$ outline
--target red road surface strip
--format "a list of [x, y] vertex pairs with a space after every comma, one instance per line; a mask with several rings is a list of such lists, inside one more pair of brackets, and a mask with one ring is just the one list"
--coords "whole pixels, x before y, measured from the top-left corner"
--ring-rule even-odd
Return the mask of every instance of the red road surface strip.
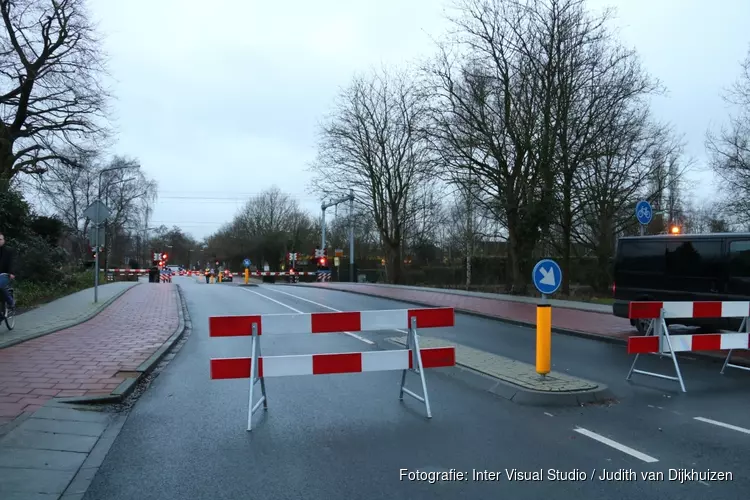
[[[374, 371], [385, 371], [402, 370], [414, 367], [413, 350], [405, 350], [375, 351], [348, 353], [321, 354], [259, 357], [259, 377], [355, 373]], [[210, 360], [211, 380], [250, 378], [251, 358], [225, 358]], [[455, 347], [441, 347], [420, 349], [424, 369], [455, 366]]]
[[[472, 312], [492, 317], [534, 325], [536, 324], [536, 304], [440, 292], [427, 289], [422, 290], [362, 284], [328, 283], [310, 283], [303, 286], [338, 290], [359, 292], [369, 295], [438, 307], [454, 308], [460, 311]], [[600, 336], [614, 337], [625, 341], [635, 330], [628, 319], [615, 317], [611, 314], [607, 314], [553, 306], [552, 317], [553, 328], [582, 332]]]
[[133, 371], [153, 354], [176, 330], [179, 323], [177, 289], [172, 285], [138, 285], [129, 290], [93, 319], [79, 325], [0, 350], [0, 426], [25, 412], [35, 411], [51, 398], [109, 394], [125, 379], [115, 376], [120, 371]]
[[380, 310], [356, 312], [334, 312], [295, 314], [282, 314], [242, 316], [218, 316], [209, 318], [209, 337], [244, 336], [251, 335], [252, 323], [258, 324], [258, 334], [310, 334], [401, 329], [409, 328], [412, 318], [416, 318], [417, 328], [451, 327], [455, 325], [455, 316], [453, 308], [432, 308], [426, 309]]

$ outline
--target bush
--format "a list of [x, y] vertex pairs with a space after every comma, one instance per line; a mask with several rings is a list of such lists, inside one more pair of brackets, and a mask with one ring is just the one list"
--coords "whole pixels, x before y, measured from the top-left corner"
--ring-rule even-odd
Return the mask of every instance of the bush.
[[[68, 274], [64, 274], [57, 282], [38, 282], [21, 280], [13, 284], [16, 292], [17, 306], [23, 309], [43, 304], [61, 297], [93, 286], [94, 278], [93, 270]], [[102, 282], [103, 276], [100, 275], [100, 282]]]
[[63, 267], [67, 259], [67, 255], [63, 248], [52, 246], [42, 237], [33, 233], [28, 235], [23, 239], [12, 239], [7, 244], [14, 249], [18, 260], [18, 278], [23, 281], [32, 281], [42, 283], [58, 283], [65, 278]]

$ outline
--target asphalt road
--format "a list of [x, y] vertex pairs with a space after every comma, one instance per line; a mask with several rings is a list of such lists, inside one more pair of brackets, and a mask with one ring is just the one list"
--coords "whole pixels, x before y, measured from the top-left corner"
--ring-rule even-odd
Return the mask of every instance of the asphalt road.
[[[255, 416], [253, 433], [246, 433], [248, 380], [210, 381], [208, 373], [209, 358], [250, 355], [249, 338], [208, 339], [207, 319], [210, 315], [408, 308], [408, 304], [327, 290], [274, 285], [246, 289], [233, 285], [204, 285], [190, 278], [176, 278], [186, 295], [194, 329], [187, 343], [137, 403], [84, 499], [214, 499], [455, 498], [537, 498], [548, 494], [557, 498], [688, 499], [745, 497], [750, 486], [750, 449], [749, 374], [737, 371], [725, 377], [718, 375], [719, 366], [701, 361], [682, 363], [689, 393], [683, 395], [656, 379], [639, 380], [640, 386], [623, 382], [629, 363], [623, 346], [557, 335], [553, 339], [554, 369], [604, 382], [613, 389], [621, 401], [608, 407], [553, 409], [519, 406], [441, 373], [427, 373], [434, 418], [428, 422], [418, 401], [398, 402], [399, 372], [275, 378], [267, 380], [269, 412]], [[485, 319], [457, 314], [457, 327], [420, 332], [533, 363], [533, 331]], [[263, 337], [263, 355], [377, 350], [372, 341], [396, 332], [372, 332], [353, 336], [344, 334]], [[669, 481], [669, 470], [682, 469], [733, 473], [732, 481]], [[467, 472], [467, 480], [430, 482], [401, 479], [401, 471]], [[542, 471], [542, 481], [508, 481], [505, 470]], [[604, 470], [612, 472], [622, 469], [639, 474], [635, 480], [597, 480]], [[501, 480], [473, 480], [471, 471], [503, 471]], [[578, 470], [578, 480], [549, 480], [549, 469], [563, 474]], [[663, 472], [664, 480], [643, 480], [641, 472]], [[669, 369], [668, 360], [648, 359], [649, 363]]]

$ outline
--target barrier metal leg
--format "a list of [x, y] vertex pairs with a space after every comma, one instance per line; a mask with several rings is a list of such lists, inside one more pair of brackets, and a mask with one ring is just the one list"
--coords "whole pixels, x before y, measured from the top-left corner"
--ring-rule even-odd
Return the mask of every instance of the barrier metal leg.
[[[672, 376], [636, 369], [635, 367], [640, 355], [638, 353], [625, 380], [630, 380], [633, 373], [679, 382], [682, 392], [685, 393], [686, 389], [677, 358], [673, 349], [667, 325], [664, 319], [664, 314], [662, 309], [660, 318], [653, 320], [647, 332], [647, 336], [650, 332], [659, 337], [659, 356], [662, 357], [667, 353], [671, 356], [676, 372], [676, 376]], [[665, 340], [668, 348], [668, 353], [664, 348]]]
[[[262, 356], [261, 351], [260, 340], [258, 334], [258, 324], [253, 322], [252, 327], [251, 370], [250, 376], [251, 382], [249, 393], [248, 420], [247, 432], [252, 431], [252, 420], [253, 414], [257, 411], [262, 403], [264, 410], [267, 410], [267, 399], [264, 378], [259, 376], [258, 363], [259, 358]], [[260, 381], [262, 394], [257, 403], [253, 404], [254, 388], [258, 381]]]
[[432, 418], [431, 410], [426, 382], [417, 333], [416, 318], [413, 317], [407, 335], [407, 352], [411, 349], [413, 362], [413, 367], [411, 370], [420, 375], [421, 382], [423, 393], [423, 397], [417, 394], [405, 387], [406, 381], [406, 376], [408, 369], [403, 371], [402, 375], [399, 400], [403, 400], [403, 395], [407, 394], [425, 404], [427, 418]]
[[[626, 378], [627, 381], [630, 381], [634, 372], [636, 364], [639, 358], [640, 354], [636, 354], [635, 358], [633, 362]], [[649, 326], [645, 335], [645, 337], [652, 336], [654, 333], [654, 326], [655, 320], [651, 320]]]
[[[750, 371], [750, 367], [743, 366], [730, 363], [730, 360], [734, 349], [729, 349], [728, 353], [722, 368], [719, 374], [724, 374], [727, 367], [734, 368], [746, 371]], [[750, 336], [750, 325], [748, 322], [748, 317], [744, 318], [738, 332], [744, 333], [748, 333]]]

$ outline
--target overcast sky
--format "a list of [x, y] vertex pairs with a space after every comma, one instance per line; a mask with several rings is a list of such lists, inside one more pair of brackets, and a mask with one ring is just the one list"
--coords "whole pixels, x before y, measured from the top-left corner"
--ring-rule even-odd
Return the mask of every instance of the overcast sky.
[[[210, 234], [231, 218], [247, 198], [275, 184], [298, 200], [302, 207], [319, 214], [320, 201], [306, 192], [310, 176], [306, 170], [315, 153], [316, 126], [329, 108], [339, 88], [347, 84], [354, 73], [384, 63], [404, 63], [432, 52], [432, 39], [446, 29], [442, 0], [300, 1], [275, 2], [248, 0], [131, 0], [119, 2], [90, 1], [93, 16], [103, 34], [117, 100], [114, 104], [118, 141], [112, 153], [137, 157], [148, 175], [159, 183], [159, 196], [152, 223], [179, 226], [199, 239]], [[704, 140], [706, 128], [724, 123], [727, 111], [719, 95], [739, 75], [739, 64], [750, 45], [750, 0], [590, 0], [591, 8], [616, 7], [621, 40], [638, 50], [648, 70], [665, 84], [670, 93], [654, 103], [655, 114], [685, 135], [688, 154], [705, 166]], [[709, 173], [695, 173], [692, 178], [703, 186], [711, 181]]]

